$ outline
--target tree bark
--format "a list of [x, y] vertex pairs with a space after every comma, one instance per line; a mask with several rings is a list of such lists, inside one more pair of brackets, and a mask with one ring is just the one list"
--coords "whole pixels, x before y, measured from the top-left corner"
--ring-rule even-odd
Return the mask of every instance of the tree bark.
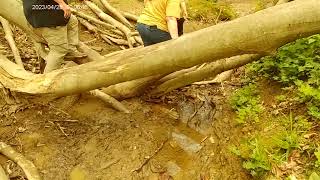
[[23, 155], [17, 152], [11, 147], [3, 142], [0, 142], [0, 153], [4, 155], [10, 159], [18, 164], [23, 170], [25, 174], [29, 180], [40, 180], [42, 179], [37, 169], [33, 163], [25, 158]]
[[135, 42], [134, 38], [133, 38], [130, 36], [131, 30], [123, 24], [113, 18], [107, 14], [102, 11], [98, 6], [93, 3], [89, 1], [85, 1], [85, 3], [93, 12], [97, 14], [98, 17], [107, 22], [111, 24], [120, 30], [125, 34], [128, 41], [129, 47], [131, 48], [133, 47], [132, 43], [133, 45]]
[[134, 14], [132, 14], [128, 12], [121, 12], [125, 18], [127, 18], [129, 20], [136, 22], [138, 21], [138, 16]]
[[247, 55], [236, 56], [228, 59], [224, 59], [214, 62], [208, 64], [202, 68], [198, 69], [194, 71], [188, 72], [182, 75], [175, 78], [169, 80], [158, 86], [151, 91], [152, 96], [160, 96], [167, 93], [171, 91], [199, 81], [203, 80], [204, 77], [210, 77], [210, 76], [214, 77], [219, 74], [225, 71], [232, 69], [237, 68], [253, 61], [258, 60], [263, 56], [261, 55], [255, 54], [251, 55], [245, 54]]
[[4, 30], [5, 34], [5, 38], [7, 41], [11, 49], [16, 63], [23, 68], [24, 68], [23, 61], [22, 63], [21, 57], [19, 51], [19, 50], [16, 45], [14, 40], [12, 31], [11, 30], [9, 22], [7, 20], [0, 16], [0, 21]]
[[107, 0], [100, 0], [100, 1], [103, 5], [113, 16], [114, 17], [128, 27], [131, 28], [133, 27], [129, 21], [117, 10], [112, 6], [109, 4]]
[[4, 170], [0, 164], [0, 179], [3, 180], [9, 180], [9, 178], [6, 174]]
[[[315, 34], [320, 32], [320, 2], [316, 0], [301, 1], [293, 2], [269, 8], [251, 15], [245, 16], [232, 21], [214, 26], [195, 32], [186, 35], [174, 40], [143, 48], [138, 48], [132, 51], [126, 51], [107, 58], [103, 61], [96, 61], [75, 67], [57, 70], [47, 74], [17, 77], [16, 73], [19, 69], [2, 58], [0, 65], [0, 80], [5, 87], [15, 91], [36, 94], [46, 94], [50, 95], [63, 96], [86, 91], [145, 77], [162, 74], [168, 74], [175, 71], [188, 68], [203, 63], [237, 55], [254, 53], [259, 54], [263, 54], [272, 53], [274, 49], [294, 40], [300, 38]], [[16, 0], [0, 1], [2, 7], [0, 10], [0, 15], [14, 23], [19, 24], [24, 29], [28, 29], [25, 23], [24, 16], [19, 18], [19, 14], [22, 15], [22, 9]], [[17, 8], [11, 8], [6, 4], [10, 4]], [[12, 12], [13, 9], [18, 12]]]

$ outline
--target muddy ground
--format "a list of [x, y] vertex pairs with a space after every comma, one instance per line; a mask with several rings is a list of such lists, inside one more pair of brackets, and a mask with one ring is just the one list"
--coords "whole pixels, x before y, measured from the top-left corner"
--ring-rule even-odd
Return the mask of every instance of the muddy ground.
[[[86, 179], [90, 180], [135, 179], [177, 179], [251, 179], [250, 175], [242, 168], [240, 160], [229, 151], [230, 144], [238, 144], [241, 136], [248, 133], [248, 129], [242, 129], [233, 121], [234, 113], [229, 106], [228, 98], [236, 87], [240, 75], [236, 73], [229, 82], [217, 85], [190, 86], [173, 92], [158, 100], [151, 100], [146, 96], [121, 101], [133, 113], [129, 114], [120, 113], [108, 107], [101, 101], [87, 94], [69, 98], [63, 98], [51, 103], [40, 103], [26, 105], [17, 112], [10, 112], [11, 106], [1, 101], [0, 139], [10, 145], [34, 163], [45, 180], [62, 180], [66, 179], [79, 180]], [[19, 48], [22, 52], [26, 64], [29, 70], [39, 72], [39, 65], [34, 57], [35, 53], [32, 49], [32, 45], [23, 33], [15, 38], [20, 38]], [[12, 179], [25, 179], [20, 168], [0, 154], [0, 164], [9, 172]], [[141, 3], [134, 0], [122, 1], [113, 0], [114, 6], [138, 14], [142, 7]], [[234, 1], [232, 5], [240, 12], [247, 14], [253, 9], [252, 4], [246, 4], [242, 1]], [[89, 45], [103, 48], [101, 53], [105, 54], [119, 49], [94, 40]], [[187, 27], [187, 33], [210, 25], [199, 22], [190, 21]], [[89, 41], [95, 37], [82, 30], [81, 39]], [[2, 46], [7, 46], [2, 34], [0, 34]]]

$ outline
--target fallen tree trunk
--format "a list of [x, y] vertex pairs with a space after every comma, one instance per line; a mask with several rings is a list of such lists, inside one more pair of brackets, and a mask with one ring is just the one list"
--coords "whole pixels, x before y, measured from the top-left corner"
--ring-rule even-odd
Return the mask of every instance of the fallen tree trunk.
[[208, 84], [221, 83], [229, 79], [233, 73], [233, 69], [231, 70], [230, 70], [223, 72], [219, 74], [215, 77], [214, 78], [214, 79], [206, 81], [203, 81], [192, 83], [198, 85]]
[[[211, 69], [205, 69], [200, 70], [200, 68], [206, 64], [199, 67], [194, 67], [177, 71], [168, 75], [163, 77], [160, 79], [156, 82], [157, 78], [149, 77], [131, 81], [113, 85], [103, 89], [103, 91], [109, 94], [118, 99], [122, 99], [134, 97], [139, 95], [143, 93], [146, 88], [151, 84], [160, 84], [175, 78], [179, 81], [183, 82], [187, 85], [192, 83], [201, 85], [202, 84], [220, 83], [224, 81], [232, 76], [233, 70], [230, 70], [223, 72], [215, 77], [215, 73], [219, 67], [214, 67], [216, 68], [211, 70], [212, 74], [207, 72]], [[235, 59], [239, 63], [237, 60], [243, 61], [245, 62], [253, 60], [250, 56], [239, 56]], [[214, 77], [214, 79], [209, 81], [193, 82], [198, 81], [208, 78], [207, 76]], [[288, 2], [288, 0], [279, 0], [276, 5], [282, 4]], [[198, 78], [193, 78], [193, 81], [188, 80], [191, 76], [196, 74]], [[176, 89], [175, 87], [171, 88], [167, 88], [166, 94], [172, 90]], [[166, 85], [171, 85], [175, 86], [181, 82], [177, 82], [177, 84], [173, 83], [169, 83]], [[197, 70], [197, 73], [189, 73], [196, 70]], [[181, 75], [188, 73], [188, 75], [184, 76]], [[179, 79], [178, 76], [182, 76]], [[243, 57], [248, 57], [246, 58]]]
[[156, 76], [152, 76], [139, 79], [131, 81], [121, 83], [109, 86], [110, 87], [102, 88], [102, 90], [103, 92], [119, 100], [124, 99], [135, 97], [140, 95], [144, 93], [145, 89], [151, 85], [162, 77], [161, 75], [154, 75]]
[[127, 18], [129, 20], [136, 22], [138, 21], [138, 16], [137, 15], [126, 12], [121, 12], [125, 18]]
[[89, 1], [84, 1], [87, 6], [100, 18], [105, 21], [111, 24], [120, 30], [125, 34], [128, 41], [129, 47], [131, 48], [133, 47], [132, 43], [133, 45], [135, 42], [134, 37], [133, 39], [130, 35], [131, 33], [130, 29], [123, 24], [113, 18], [107, 14], [102, 11], [98, 6], [93, 3]]
[[219, 74], [225, 71], [239, 67], [259, 59], [263, 56], [261, 55], [255, 54], [251, 55], [247, 54], [247, 55], [236, 56], [231, 58], [225, 59], [224, 59], [211, 63], [208, 64], [204, 67], [194, 71], [188, 72], [182, 75], [175, 78], [169, 80], [158, 86], [151, 91], [152, 96], [160, 96], [169, 92], [175, 89], [177, 89], [191, 84], [195, 82], [201, 81], [205, 77], [210, 77], [210, 76], [214, 77]]
[[[16, 67], [12, 70], [7, 69], [13, 66], [4, 60], [1, 63], [0, 80], [4, 86], [15, 91], [35, 94], [39, 93], [52, 95], [61, 96], [82, 92], [94, 89], [140, 78], [161, 74], [168, 74], [175, 71], [188, 68], [208, 61], [212, 61], [236, 55], [253, 53], [262, 54], [272, 53], [274, 49], [279, 47], [298, 38], [305, 37], [320, 32], [320, 2], [317, 0], [308, 0], [303, 2], [299, 1], [277, 6], [225, 23], [221, 24], [188, 34], [177, 39], [144, 48], [138, 48], [133, 51], [128, 51], [111, 56], [104, 61], [97, 61], [66, 69], [57, 70], [47, 74], [19, 78], [14, 74], [9, 73], [18, 69]], [[10, 20], [4, 13], [10, 13], [0, 8], [0, 14]], [[18, 2], [15, 0], [5, 1], [0, 4], [6, 6], [7, 2]], [[20, 23], [22, 16], [18, 20], [15, 16], [13, 23]], [[18, 10], [22, 8], [15, 8]]]

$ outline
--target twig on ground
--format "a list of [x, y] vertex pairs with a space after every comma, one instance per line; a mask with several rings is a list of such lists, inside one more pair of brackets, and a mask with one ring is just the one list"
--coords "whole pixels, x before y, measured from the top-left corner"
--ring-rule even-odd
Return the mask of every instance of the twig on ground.
[[137, 172], [139, 173], [147, 163], [161, 151], [166, 143], [167, 143], [169, 139], [167, 138], [166, 140], [161, 143], [161, 144], [151, 156], [148, 156], [148, 158], [146, 158], [144, 162], [137, 168], [131, 171], [133, 172]]
[[120, 158], [115, 158], [117, 159], [114, 159], [104, 164], [100, 169], [101, 170], [106, 169], [119, 162], [120, 160]]
[[69, 120], [53, 120], [53, 122], [78, 122], [78, 120], [74, 120], [70, 119], [71, 120], [67, 119]]
[[61, 132], [67, 137], [70, 136], [66, 133], [65, 132], [64, 130], [65, 128], [61, 126], [60, 125], [59, 123], [55, 123]]

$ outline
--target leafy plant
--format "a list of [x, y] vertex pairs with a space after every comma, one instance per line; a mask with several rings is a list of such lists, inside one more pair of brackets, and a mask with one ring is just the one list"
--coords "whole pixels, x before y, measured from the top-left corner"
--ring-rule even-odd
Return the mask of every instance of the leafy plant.
[[233, 109], [236, 110], [238, 123], [244, 123], [249, 120], [253, 120], [257, 122], [259, 121], [259, 113], [261, 113], [263, 109], [263, 108], [260, 102], [260, 97], [258, 93], [256, 85], [252, 84], [250, 84], [235, 92], [231, 98], [230, 102]]
[[300, 144], [305, 142], [304, 141], [303, 135], [311, 129], [312, 125], [305, 117], [301, 116], [295, 117], [291, 114], [282, 118], [269, 120], [270, 124], [262, 130], [257, 132], [257, 134], [250, 136], [246, 139], [237, 147], [233, 146], [230, 150], [236, 155], [243, 159], [243, 167], [248, 170], [254, 176], [263, 176], [267, 172], [271, 170], [273, 165], [279, 165], [283, 163], [283, 162], [287, 162], [290, 155], [294, 150], [300, 149]]
[[268, 155], [267, 154], [266, 149], [260, 141], [260, 140], [256, 138], [252, 140], [250, 140], [248, 145], [252, 151], [249, 159], [243, 162], [243, 167], [246, 169], [250, 170], [250, 173], [254, 176], [260, 176], [264, 174], [267, 171], [271, 170], [271, 165], [268, 159]]
[[280, 48], [277, 53], [274, 57], [265, 57], [261, 59], [261, 61], [253, 63], [247, 68], [249, 72], [255, 72], [258, 74], [262, 74], [265, 76], [281, 82], [287, 85], [296, 85], [301, 102], [306, 102], [309, 114], [319, 119], [320, 119], [320, 50], [320, 34], [301, 39], [294, 42], [288, 44]]

